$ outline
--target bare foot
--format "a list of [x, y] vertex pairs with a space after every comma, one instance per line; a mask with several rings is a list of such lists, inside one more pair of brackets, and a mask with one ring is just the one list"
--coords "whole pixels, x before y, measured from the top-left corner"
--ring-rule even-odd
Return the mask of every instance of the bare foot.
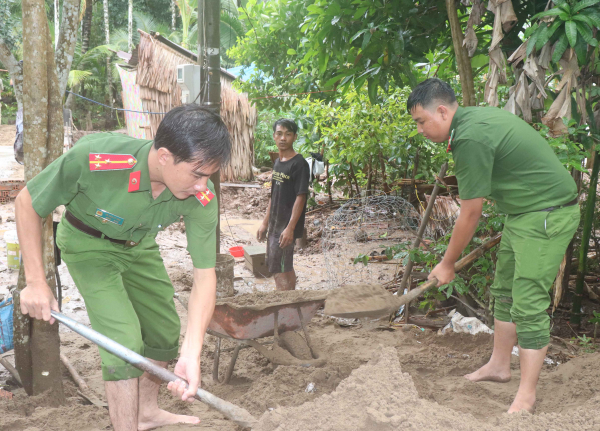
[[534, 413], [535, 409], [536, 396], [534, 391], [532, 394], [522, 394], [519, 391], [516, 396], [507, 413], [511, 414], [519, 412], [525, 410], [532, 414]]
[[503, 383], [509, 382], [511, 379], [511, 375], [510, 370], [506, 371], [506, 370], [501, 371], [495, 368], [488, 363], [473, 373], [467, 374], [464, 377], [469, 380], [475, 382], [485, 381], [489, 381]]
[[197, 424], [201, 422], [198, 417], [183, 415], [177, 415], [158, 408], [151, 415], [143, 416], [140, 411], [140, 416], [138, 419], [138, 431], [144, 431], [167, 425], [179, 423]]

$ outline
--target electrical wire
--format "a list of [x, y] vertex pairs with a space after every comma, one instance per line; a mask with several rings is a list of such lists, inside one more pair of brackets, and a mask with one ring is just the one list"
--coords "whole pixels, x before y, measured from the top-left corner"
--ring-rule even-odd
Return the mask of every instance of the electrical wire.
[[125, 112], [129, 112], [146, 114], [159, 115], [165, 115], [168, 113], [164, 112], [160, 112], [140, 111], [118, 108], [111, 107], [102, 103], [96, 101], [75, 93], [67, 90], [65, 92], [81, 98], [85, 100], [113, 110]]

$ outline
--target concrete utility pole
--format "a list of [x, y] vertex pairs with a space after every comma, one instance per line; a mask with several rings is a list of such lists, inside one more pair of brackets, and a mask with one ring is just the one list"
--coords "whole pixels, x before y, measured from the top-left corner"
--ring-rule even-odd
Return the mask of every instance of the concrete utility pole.
[[[217, 115], [220, 115], [221, 96], [220, 71], [220, 0], [198, 0], [198, 63], [201, 67], [200, 105], [209, 109]], [[220, 171], [216, 171], [210, 178], [214, 185], [214, 190], [219, 206], [219, 216], [216, 233], [216, 248], [218, 254], [220, 251], [220, 210], [221, 204], [220, 181]]]

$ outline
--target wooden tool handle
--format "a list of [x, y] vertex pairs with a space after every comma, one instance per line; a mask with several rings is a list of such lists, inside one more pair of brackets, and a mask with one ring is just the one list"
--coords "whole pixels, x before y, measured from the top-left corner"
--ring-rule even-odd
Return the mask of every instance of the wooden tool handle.
[[[455, 273], [460, 271], [472, 263], [486, 252], [499, 243], [503, 234], [499, 232], [499, 234], [491, 238], [479, 247], [457, 262], [455, 264]], [[394, 308], [398, 308], [403, 305], [408, 303], [417, 298], [428, 290], [437, 286], [438, 280], [434, 278], [422, 284], [401, 297], [397, 298]]]

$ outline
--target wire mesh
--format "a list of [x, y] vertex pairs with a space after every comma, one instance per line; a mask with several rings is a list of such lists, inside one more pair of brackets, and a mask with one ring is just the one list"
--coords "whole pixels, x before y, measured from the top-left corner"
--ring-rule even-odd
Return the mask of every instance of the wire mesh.
[[363, 191], [360, 197], [348, 201], [327, 219], [323, 231], [322, 244], [327, 274], [327, 281], [330, 288], [335, 288], [346, 284], [367, 283], [378, 282], [377, 277], [381, 275], [381, 271], [373, 272], [370, 265], [354, 263], [356, 256], [379, 254], [387, 247], [414, 237], [421, 221], [421, 216], [415, 208], [404, 198], [397, 196], [389, 196], [380, 191]]

